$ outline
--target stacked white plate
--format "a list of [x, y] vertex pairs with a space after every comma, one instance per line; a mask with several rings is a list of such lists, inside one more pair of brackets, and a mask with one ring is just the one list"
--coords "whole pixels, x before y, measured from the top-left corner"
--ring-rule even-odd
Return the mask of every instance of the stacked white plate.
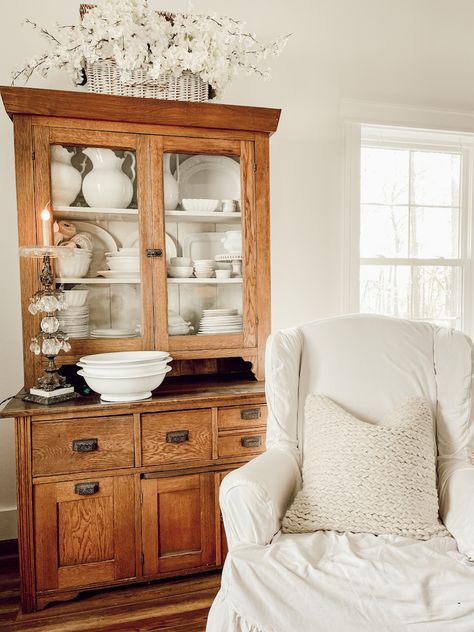
[[133, 247], [131, 248], [120, 248], [118, 252], [106, 252], [106, 261], [108, 269], [110, 270], [98, 271], [98, 274], [107, 278], [127, 278], [138, 277], [140, 272], [140, 267], [139, 252], [138, 248]]
[[203, 315], [200, 322], [198, 335], [204, 335], [226, 333], [237, 333], [243, 331], [243, 324], [242, 315], [238, 313], [238, 309], [223, 308], [219, 309], [211, 309], [203, 310]]
[[70, 306], [58, 313], [58, 318], [60, 325], [60, 329], [66, 333], [71, 338], [87, 338], [89, 334], [89, 307], [86, 305], [77, 307]]
[[97, 354], [82, 357], [78, 365], [82, 369], [77, 373], [82, 376], [90, 388], [101, 395], [102, 400], [112, 402], [127, 402], [143, 400], [151, 396], [153, 390], [160, 385], [171, 368], [168, 364], [172, 359], [167, 352], [157, 351], [133, 351], [129, 352], [121, 352]]
[[135, 337], [139, 334], [137, 332], [131, 329], [123, 328], [104, 328], [102, 329], [95, 329], [91, 330], [90, 335], [91, 338], [122, 338]]

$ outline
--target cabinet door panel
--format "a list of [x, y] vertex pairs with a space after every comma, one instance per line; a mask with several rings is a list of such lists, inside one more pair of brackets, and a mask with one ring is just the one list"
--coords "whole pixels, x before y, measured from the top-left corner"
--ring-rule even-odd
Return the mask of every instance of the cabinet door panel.
[[199, 474], [170, 478], [147, 479], [142, 481], [143, 504], [142, 509], [142, 536], [144, 551], [144, 575], [153, 575], [190, 568], [214, 565], [216, 561], [214, 499], [213, 474]]
[[134, 495], [133, 476], [79, 481], [41, 484], [34, 487], [36, 565], [38, 590], [62, 589], [135, 576]]

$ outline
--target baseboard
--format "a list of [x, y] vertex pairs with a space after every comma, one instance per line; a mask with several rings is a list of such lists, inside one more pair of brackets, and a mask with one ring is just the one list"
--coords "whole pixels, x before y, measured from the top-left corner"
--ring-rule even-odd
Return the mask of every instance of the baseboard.
[[7, 540], [12, 540], [17, 538], [17, 511], [15, 507], [10, 508], [0, 509], [0, 541]]

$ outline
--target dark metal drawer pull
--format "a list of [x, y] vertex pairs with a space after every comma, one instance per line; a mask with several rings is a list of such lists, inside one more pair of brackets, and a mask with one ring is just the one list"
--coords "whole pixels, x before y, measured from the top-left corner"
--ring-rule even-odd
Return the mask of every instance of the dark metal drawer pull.
[[250, 420], [257, 419], [261, 417], [261, 412], [260, 408], [255, 408], [257, 409], [252, 409], [242, 410], [240, 414], [242, 420]]
[[98, 450], [98, 438], [89, 438], [87, 439], [81, 439], [73, 440], [72, 447], [73, 451], [82, 453], [87, 452], [92, 452]]
[[152, 258], [161, 257], [163, 254], [163, 250], [160, 248], [150, 248], [146, 249], [146, 256]]
[[252, 437], [244, 437], [241, 439], [241, 443], [242, 447], [247, 448], [260, 447], [261, 445], [261, 437], [259, 436], [253, 437], [255, 436], [250, 436]]
[[99, 482], [90, 482], [86, 483], [79, 483], [75, 485], [74, 490], [76, 494], [81, 495], [87, 496], [95, 494], [99, 491]]
[[183, 443], [189, 440], [189, 430], [180, 430], [176, 431], [166, 432], [166, 442], [175, 444], [179, 443]]

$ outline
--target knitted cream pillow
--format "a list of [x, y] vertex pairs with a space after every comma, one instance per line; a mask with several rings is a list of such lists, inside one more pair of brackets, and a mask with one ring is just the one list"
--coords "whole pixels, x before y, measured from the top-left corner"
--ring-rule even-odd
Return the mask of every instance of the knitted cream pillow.
[[433, 421], [429, 404], [422, 398], [409, 399], [385, 416], [378, 425], [362, 421], [348, 413], [327, 397], [320, 395], [308, 395], [305, 405], [305, 432], [303, 470], [303, 485], [283, 519], [282, 530], [287, 533], [310, 532], [317, 530], [328, 530], [405, 535], [425, 540], [435, 535], [446, 535], [447, 531], [438, 518], [438, 501], [436, 481], [436, 464]]

